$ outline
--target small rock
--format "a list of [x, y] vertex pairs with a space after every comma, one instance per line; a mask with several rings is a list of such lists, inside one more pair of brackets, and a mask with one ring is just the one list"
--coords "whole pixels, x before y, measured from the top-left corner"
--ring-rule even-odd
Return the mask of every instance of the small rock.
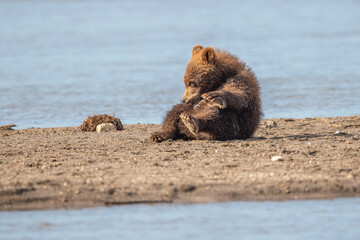
[[354, 177], [354, 175], [350, 174], [348, 174], [347, 177], [349, 179], [353, 179]]
[[273, 161], [282, 161], [285, 159], [281, 156], [274, 156], [270, 159]]
[[113, 195], [115, 192], [115, 188], [110, 188], [109, 190], [108, 188], [108, 193], [109, 195]]
[[265, 127], [268, 128], [273, 128], [277, 127], [277, 123], [275, 121], [269, 120], [265, 122]]
[[180, 191], [185, 192], [191, 192], [195, 190], [196, 190], [196, 186], [195, 186], [191, 184], [185, 184], [180, 187]]
[[359, 140], [360, 138], [358, 135], [355, 135], [351, 138], [354, 140]]
[[109, 123], [104, 123], [97, 125], [96, 130], [96, 132], [105, 132], [116, 131], [116, 129], [114, 125], [115, 124]]
[[348, 134], [342, 131], [336, 131], [334, 134], [334, 135], [339, 136], [343, 135], [347, 135]]

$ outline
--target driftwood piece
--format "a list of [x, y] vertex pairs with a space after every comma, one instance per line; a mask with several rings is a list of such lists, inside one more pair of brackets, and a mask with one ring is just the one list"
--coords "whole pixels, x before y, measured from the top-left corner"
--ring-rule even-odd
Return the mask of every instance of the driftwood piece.
[[0, 130], [15, 130], [11, 128], [17, 126], [14, 124], [8, 124], [10, 125], [6, 125], [0, 126]]

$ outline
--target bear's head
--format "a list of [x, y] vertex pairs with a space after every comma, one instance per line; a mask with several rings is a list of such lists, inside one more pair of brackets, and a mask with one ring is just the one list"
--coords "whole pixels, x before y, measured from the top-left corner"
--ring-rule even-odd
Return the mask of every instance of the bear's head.
[[194, 104], [198, 103], [201, 99], [201, 95], [208, 92], [215, 90], [220, 86], [221, 82], [221, 70], [217, 66], [216, 51], [212, 47], [208, 47], [204, 48], [200, 45], [194, 45], [192, 52], [192, 56], [186, 68], [184, 76], [185, 91], [184, 95], [181, 99], [181, 102], [185, 103]]

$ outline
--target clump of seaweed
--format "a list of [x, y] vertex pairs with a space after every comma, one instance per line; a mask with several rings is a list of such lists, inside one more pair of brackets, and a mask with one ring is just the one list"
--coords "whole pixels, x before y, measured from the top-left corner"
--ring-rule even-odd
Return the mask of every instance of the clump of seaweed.
[[88, 118], [84, 120], [84, 121], [80, 127], [81, 130], [84, 131], [96, 131], [96, 127], [100, 124], [105, 123], [110, 123], [114, 124], [116, 130], [123, 130], [123, 126], [119, 118], [116, 118], [112, 116], [105, 114], [101, 114], [103, 115], [95, 115]]

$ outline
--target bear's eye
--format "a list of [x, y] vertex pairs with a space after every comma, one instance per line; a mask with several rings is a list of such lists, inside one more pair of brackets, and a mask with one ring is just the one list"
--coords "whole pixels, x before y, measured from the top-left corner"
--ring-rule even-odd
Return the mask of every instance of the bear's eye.
[[189, 81], [189, 86], [191, 87], [195, 87], [195, 82], [193, 81]]

